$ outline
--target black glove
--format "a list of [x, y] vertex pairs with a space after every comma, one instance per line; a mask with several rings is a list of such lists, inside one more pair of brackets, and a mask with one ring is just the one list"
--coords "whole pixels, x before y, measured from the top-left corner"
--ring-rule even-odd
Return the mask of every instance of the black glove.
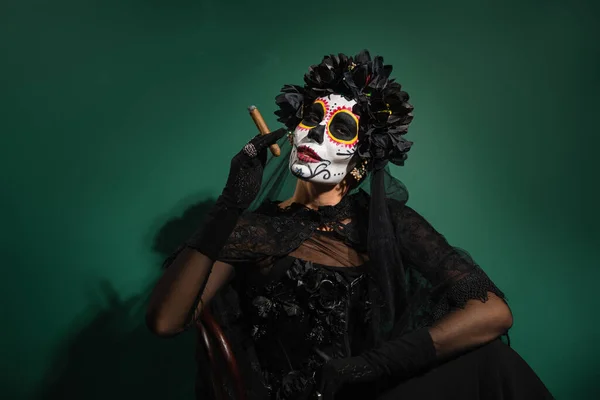
[[187, 245], [199, 251], [211, 259], [215, 260], [235, 227], [239, 217], [251, 204], [258, 194], [261, 187], [264, 168], [266, 163], [268, 147], [278, 141], [288, 130], [281, 128], [269, 134], [256, 136], [239, 152], [234, 156], [231, 162], [229, 175], [225, 186], [215, 205], [209, 214], [203, 227], [188, 241]]
[[405, 379], [415, 375], [435, 365], [437, 361], [436, 351], [427, 328], [423, 328], [386, 342], [378, 348], [367, 351], [358, 356], [339, 359], [329, 359], [321, 370], [319, 386], [320, 400], [333, 400], [337, 391], [345, 384], [352, 383], [371, 382], [382, 377], [394, 377]]

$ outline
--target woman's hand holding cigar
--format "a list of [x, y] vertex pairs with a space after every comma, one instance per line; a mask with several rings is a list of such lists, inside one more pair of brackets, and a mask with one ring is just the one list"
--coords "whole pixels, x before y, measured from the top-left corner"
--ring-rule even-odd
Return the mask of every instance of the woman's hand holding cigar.
[[[259, 131], [263, 135], [271, 133], [265, 122], [262, 116], [256, 107], [253, 105], [248, 108], [250, 115], [255, 123]], [[280, 147], [275, 143], [269, 146], [271, 153], [276, 157], [280, 156]]]

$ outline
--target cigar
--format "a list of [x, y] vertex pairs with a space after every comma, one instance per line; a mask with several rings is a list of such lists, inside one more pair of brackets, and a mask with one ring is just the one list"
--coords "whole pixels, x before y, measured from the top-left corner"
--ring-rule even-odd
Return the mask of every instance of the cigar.
[[[265, 122], [262, 116], [256, 107], [253, 105], [248, 108], [250, 115], [253, 120], [259, 131], [262, 135], [269, 134], [270, 131]], [[276, 157], [279, 157], [281, 152], [279, 146], [275, 143], [270, 146], [271, 153]]]

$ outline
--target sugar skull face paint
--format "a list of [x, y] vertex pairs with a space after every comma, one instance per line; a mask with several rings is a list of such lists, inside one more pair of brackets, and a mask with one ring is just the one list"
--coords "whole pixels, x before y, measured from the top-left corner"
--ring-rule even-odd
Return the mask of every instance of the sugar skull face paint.
[[298, 125], [293, 133], [293, 147], [289, 163], [291, 172], [298, 178], [313, 182], [337, 184], [341, 182], [352, 167], [351, 163], [358, 144], [358, 138], [359, 116], [353, 113], [352, 109], [356, 102], [339, 95], [333, 94], [326, 97], [318, 98], [311, 106], [305, 109], [302, 122]]

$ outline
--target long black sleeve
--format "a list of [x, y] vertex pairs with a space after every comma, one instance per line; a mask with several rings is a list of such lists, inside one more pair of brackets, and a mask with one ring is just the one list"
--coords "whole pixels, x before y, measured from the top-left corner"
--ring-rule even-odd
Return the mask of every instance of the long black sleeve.
[[490, 292], [501, 298], [505, 296], [496, 286], [487, 275], [469, 256], [466, 252], [450, 245], [444, 236], [435, 229], [424, 217], [408, 206], [404, 206], [400, 215], [396, 216], [399, 225], [396, 232], [402, 251], [403, 256], [407, 262], [430, 282], [432, 295], [438, 303], [434, 319], [438, 319], [452, 309], [463, 308], [469, 300], [477, 299], [482, 301], [486, 301]]

